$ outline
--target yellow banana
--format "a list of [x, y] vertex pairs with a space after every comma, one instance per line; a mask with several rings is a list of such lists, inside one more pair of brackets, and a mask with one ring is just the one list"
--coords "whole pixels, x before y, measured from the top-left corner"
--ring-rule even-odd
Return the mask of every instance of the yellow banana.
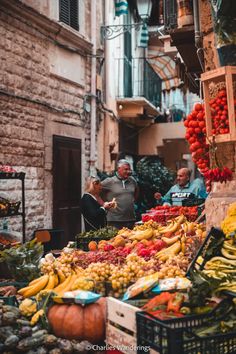
[[59, 283], [63, 283], [66, 279], [66, 277], [62, 270], [61, 269], [57, 269], [58, 279], [59, 277]]
[[236, 247], [233, 246], [233, 245], [226, 241], [224, 241], [223, 246], [223, 248], [227, 249], [235, 253], [236, 255]]
[[57, 293], [58, 293], [64, 290], [65, 286], [66, 288], [67, 286], [70, 282], [72, 275], [69, 275], [64, 282], [60, 284], [52, 290]]
[[57, 295], [61, 296], [66, 292], [71, 290], [74, 283], [78, 276], [74, 274], [75, 275], [72, 275], [70, 276], [70, 280], [66, 286], [65, 284], [65, 287], [60, 291], [58, 292], [57, 290]]
[[46, 275], [42, 275], [42, 276], [31, 281], [28, 285], [29, 286], [33, 285], [45, 278], [48, 276]]
[[179, 225], [176, 221], [174, 224], [169, 227], [167, 227], [167, 228], [163, 230], [159, 230], [159, 233], [162, 234], [169, 233], [173, 233], [178, 230], [179, 226]]
[[50, 274], [49, 277], [49, 279], [47, 285], [44, 289], [45, 290], [52, 290], [55, 286], [55, 279], [56, 281], [55, 276], [54, 274]]
[[56, 287], [59, 283], [59, 278], [57, 274], [54, 274], [54, 287]]
[[[181, 243], [182, 242], [178, 241], [174, 243], [174, 244], [167, 248], [163, 249], [160, 251], [155, 255], [158, 259], [163, 260], [163, 261], [168, 259], [171, 256], [175, 255], [179, 253], [181, 249]], [[165, 258], [164, 260], [162, 259]]]
[[49, 278], [48, 274], [46, 277], [37, 282], [37, 283], [19, 290], [18, 292], [19, 294], [24, 296], [25, 297], [30, 297], [36, 295], [37, 293], [43, 289], [44, 289], [48, 282]]
[[177, 236], [169, 238], [163, 236], [162, 238], [161, 236], [161, 240], [163, 241], [169, 246], [173, 244], [179, 240], [180, 238], [180, 237], [178, 234]]
[[236, 253], [235, 253], [228, 249], [222, 248], [221, 251], [222, 255], [228, 259], [236, 260]]
[[136, 240], [140, 241], [144, 239], [150, 239], [153, 235], [153, 231], [150, 227], [150, 229], [147, 229], [143, 231], [138, 231], [133, 235], [128, 238], [131, 240]]

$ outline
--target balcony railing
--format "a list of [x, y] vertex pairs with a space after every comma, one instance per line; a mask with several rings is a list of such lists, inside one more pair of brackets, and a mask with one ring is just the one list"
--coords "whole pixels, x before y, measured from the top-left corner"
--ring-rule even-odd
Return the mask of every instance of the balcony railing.
[[130, 59], [122, 58], [117, 60], [118, 63], [117, 68], [118, 68], [117, 73], [117, 98], [128, 98], [143, 97], [145, 98], [156, 107], [161, 105], [161, 84], [162, 82], [160, 78], [145, 58], [134, 58]]

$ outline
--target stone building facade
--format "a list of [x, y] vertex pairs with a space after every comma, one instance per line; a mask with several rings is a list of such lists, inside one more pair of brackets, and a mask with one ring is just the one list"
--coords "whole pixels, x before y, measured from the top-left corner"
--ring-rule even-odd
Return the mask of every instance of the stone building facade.
[[[52, 227], [53, 201], [53, 135], [58, 136], [79, 139], [81, 143], [81, 191], [84, 179], [89, 170], [91, 126], [89, 109], [84, 109], [85, 97], [89, 97], [87, 103], [90, 103], [91, 93], [91, 72], [93, 47], [91, 31], [91, 21], [92, 1], [79, 1], [79, 23], [80, 27], [78, 31], [59, 21], [59, 0], [52, 1], [48, 0], [37, 1], [1, 0], [0, 5], [0, 133], [1, 146], [0, 153], [0, 162], [12, 166], [18, 171], [26, 172], [26, 238], [30, 237], [35, 229]], [[1, 195], [13, 199], [19, 199], [20, 191], [17, 183], [10, 181], [2, 181], [0, 188]], [[97, 28], [99, 28], [102, 14], [101, 2], [96, 0], [96, 10]], [[17, 218], [13, 218], [9, 221], [13, 230], [21, 231], [21, 221]]]
[[[206, 201], [206, 218], [208, 230], [213, 226], [219, 227], [226, 214], [229, 204], [236, 201], [236, 179], [235, 175], [236, 167], [236, 155], [235, 151], [236, 145], [234, 141], [230, 142], [218, 143], [216, 155], [219, 162], [222, 166], [226, 166], [234, 172], [233, 176], [233, 180], [222, 184], [214, 182], [212, 188], [212, 190]], [[199, 0], [200, 14], [200, 23], [203, 41], [205, 71], [214, 70], [220, 67], [219, 59], [216, 47], [216, 34], [214, 33], [211, 7], [209, 1], [205, 0]]]

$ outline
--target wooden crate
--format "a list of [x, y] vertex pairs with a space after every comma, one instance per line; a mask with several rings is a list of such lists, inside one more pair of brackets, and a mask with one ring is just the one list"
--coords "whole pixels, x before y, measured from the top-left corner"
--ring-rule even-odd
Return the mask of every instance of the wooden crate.
[[[115, 348], [125, 354], [137, 354], [137, 339], [136, 312], [140, 311], [140, 307], [137, 307], [127, 303], [125, 303], [112, 297], [107, 297], [107, 316], [106, 339], [107, 345]], [[135, 304], [139, 304], [139, 300], [132, 302]], [[150, 353], [155, 353], [150, 351]]]
[[201, 80], [203, 87], [204, 100], [205, 104], [206, 124], [206, 131], [207, 137], [211, 143], [213, 136], [212, 129], [214, 129], [213, 125], [212, 116], [212, 109], [210, 105], [210, 101], [216, 98], [219, 91], [224, 89], [226, 90], [228, 111], [229, 131], [228, 133], [215, 134], [215, 142], [218, 143], [223, 142], [236, 141], [236, 125], [235, 104], [234, 102], [236, 98], [236, 66], [226, 66], [210, 71], [206, 72], [201, 75]]

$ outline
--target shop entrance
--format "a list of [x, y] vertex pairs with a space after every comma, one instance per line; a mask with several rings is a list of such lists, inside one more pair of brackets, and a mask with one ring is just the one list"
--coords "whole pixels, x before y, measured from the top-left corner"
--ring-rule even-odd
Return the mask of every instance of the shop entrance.
[[64, 229], [64, 239], [59, 241], [58, 248], [62, 248], [71, 240], [73, 241], [77, 233], [81, 232], [81, 210], [80, 206], [81, 192], [81, 140], [79, 139], [70, 138], [54, 135], [53, 138], [53, 227], [56, 229]]

